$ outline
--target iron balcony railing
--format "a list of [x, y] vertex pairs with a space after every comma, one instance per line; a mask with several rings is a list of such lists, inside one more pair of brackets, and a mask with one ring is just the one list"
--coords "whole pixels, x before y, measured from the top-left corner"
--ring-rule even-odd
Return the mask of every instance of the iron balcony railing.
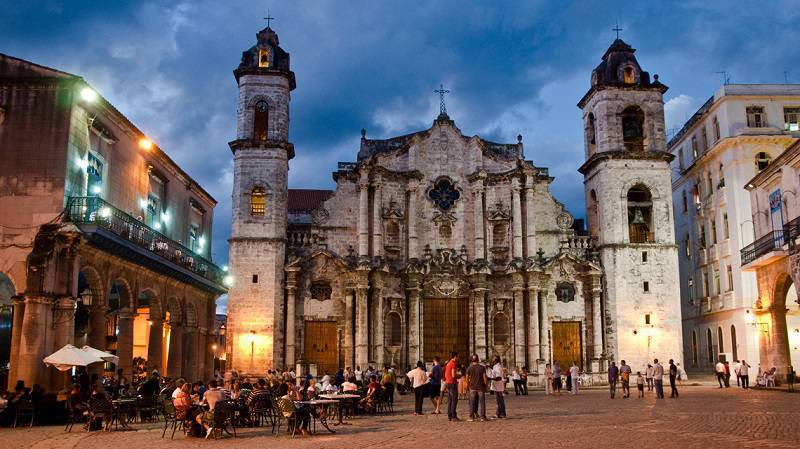
[[740, 251], [742, 266], [747, 265], [760, 257], [770, 252], [782, 249], [785, 242], [783, 229], [777, 231], [773, 231], [761, 237]]
[[203, 257], [177, 242], [169, 238], [99, 197], [70, 197], [66, 211], [66, 220], [79, 225], [94, 225], [104, 229], [181, 267], [189, 270], [219, 285], [223, 285], [225, 275], [222, 269]]

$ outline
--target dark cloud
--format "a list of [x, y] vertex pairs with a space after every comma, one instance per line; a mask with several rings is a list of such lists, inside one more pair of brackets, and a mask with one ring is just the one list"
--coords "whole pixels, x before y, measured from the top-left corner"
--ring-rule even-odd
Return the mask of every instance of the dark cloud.
[[[582, 180], [575, 170], [583, 161], [581, 116], [575, 104], [589, 86], [589, 73], [613, 38], [612, 26], [618, 19], [624, 39], [637, 48], [640, 64], [670, 86], [668, 116], [674, 126], [715, 91], [722, 81], [716, 71], [727, 70], [734, 82], [783, 82], [783, 70], [790, 70], [789, 80], [800, 81], [800, 71], [789, 64], [798, 57], [793, 30], [800, 10], [795, 1], [739, 2], [692, 1], [688, 2], [542, 1], [326, 1], [272, 2], [270, 6], [283, 47], [290, 52], [299, 87], [293, 92], [291, 136], [299, 156], [291, 163], [290, 184], [295, 187], [331, 187], [335, 161], [355, 159], [360, 128], [367, 128], [369, 135], [386, 137], [428, 127], [439, 106], [433, 90], [442, 82], [451, 90], [447, 109], [464, 133], [512, 143], [519, 132], [525, 136], [526, 155], [555, 175], [554, 193], [577, 216], [583, 216]], [[84, 76], [147, 133], [221, 202], [215, 212], [213, 254], [218, 263], [226, 262], [230, 217], [231, 156], [226, 144], [235, 134], [236, 87], [232, 74], [243, 50], [254, 44], [255, 34], [263, 25], [265, 2], [173, 1], [129, 2], [48, 1], [4, 2], [0, 25], [0, 51]]]

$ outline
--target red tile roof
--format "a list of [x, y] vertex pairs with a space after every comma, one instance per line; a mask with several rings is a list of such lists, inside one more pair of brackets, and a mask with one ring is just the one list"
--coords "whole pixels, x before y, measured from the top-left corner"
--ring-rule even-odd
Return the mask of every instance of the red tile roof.
[[296, 211], [299, 210], [312, 210], [319, 206], [323, 202], [329, 198], [335, 193], [331, 190], [299, 189], [288, 189], [288, 210]]

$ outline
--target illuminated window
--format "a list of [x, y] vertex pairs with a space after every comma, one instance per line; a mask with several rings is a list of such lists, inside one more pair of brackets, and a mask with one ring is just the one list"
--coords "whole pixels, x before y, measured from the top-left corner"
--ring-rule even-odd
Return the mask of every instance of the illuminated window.
[[266, 68], [270, 66], [270, 54], [269, 49], [259, 49], [259, 67], [261, 67]]
[[631, 84], [635, 83], [635, 72], [633, 67], [626, 67], [624, 70], [624, 83], [627, 84]]
[[766, 115], [763, 107], [759, 106], [747, 106], [746, 109], [746, 113], [747, 127], [755, 128], [762, 127], [766, 127]]
[[101, 194], [103, 185], [103, 171], [104, 165], [100, 156], [92, 152], [89, 152], [87, 160], [88, 162], [86, 170], [88, 179], [87, 188], [89, 196], [98, 196]]
[[251, 192], [250, 205], [250, 211], [252, 216], [265, 216], [266, 197], [264, 188], [258, 186], [253, 188]]
[[255, 140], [266, 141], [268, 138], [268, 106], [267, 101], [261, 100], [256, 103], [254, 110], [253, 131], [253, 137]]
[[198, 246], [198, 225], [191, 225], [189, 232], [188, 243], [189, 249], [196, 253]]

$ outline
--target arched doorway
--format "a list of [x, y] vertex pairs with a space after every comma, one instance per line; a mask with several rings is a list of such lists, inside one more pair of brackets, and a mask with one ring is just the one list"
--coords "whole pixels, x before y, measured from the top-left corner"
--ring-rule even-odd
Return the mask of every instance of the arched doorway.
[[0, 386], [6, 386], [4, 379], [9, 375], [5, 367], [10, 363], [13, 314], [13, 309], [12, 298], [16, 293], [16, 289], [10, 277], [4, 273], [0, 271]]
[[772, 305], [769, 309], [769, 328], [765, 329], [767, 338], [762, 341], [762, 369], [776, 368], [779, 377], [785, 380], [790, 366], [795, 367], [800, 363], [800, 311], [798, 307], [798, 296], [796, 288], [789, 274], [783, 273], [776, 279]]
[[798, 294], [793, 283], [787, 291], [785, 301], [787, 334], [788, 332], [789, 356], [790, 365], [797, 371], [800, 364], [800, 304], [798, 304]]
[[[157, 306], [157, 302], [155, 294], [152, 290], [147, 289], [140, 292], [137, 296], [135, 304], [135, 315], [133, 325], [133, 367], [134, 379], [138, 379], [139, 377], [146, 376], [146, 371], [149, 361], [149, 354], [150, 334], [153, 322], [150, 318], [153, 305]], [[158, 364], [160, 367], [160, 360]]]

